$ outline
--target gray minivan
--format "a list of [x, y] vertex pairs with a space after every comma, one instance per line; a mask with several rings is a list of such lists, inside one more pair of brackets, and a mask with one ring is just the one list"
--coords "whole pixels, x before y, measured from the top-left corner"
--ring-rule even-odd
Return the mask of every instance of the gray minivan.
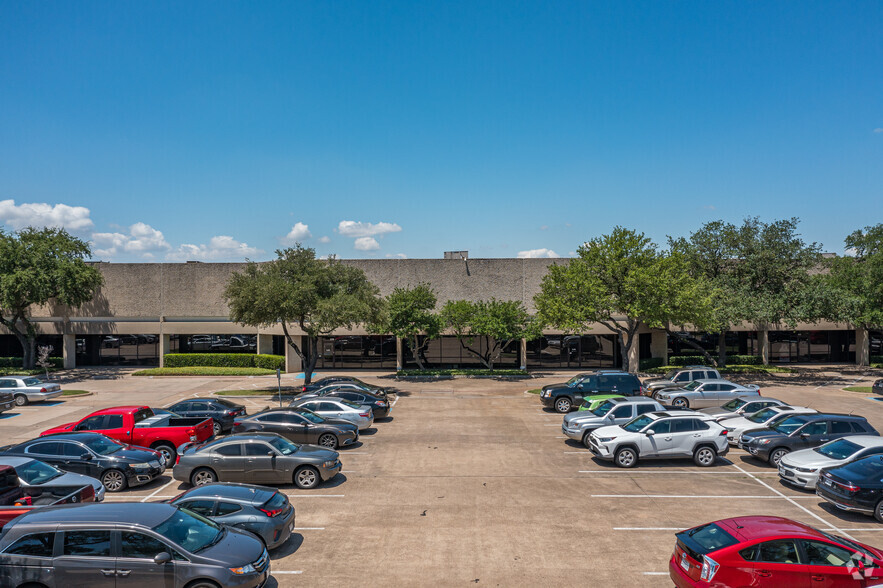
[[186, 585], [190, 588], [242, 587], [257, 588], [265, 584], [270, 574], [269, 556], [261, 541], [252, 534], [217, 524], [190, 511], [159, 503], [96, 503], [36, 509], [9, 522], [0, 536], [0, 586], [12, 588], [37, 585], [52, 588], [87, 586], [91, 588], [125, 588], [130, 587], [173, 588]]

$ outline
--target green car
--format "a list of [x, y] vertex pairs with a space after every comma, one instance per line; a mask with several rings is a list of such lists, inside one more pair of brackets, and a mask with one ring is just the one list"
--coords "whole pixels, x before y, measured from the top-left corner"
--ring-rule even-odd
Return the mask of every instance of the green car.
[[624, 399], [624, 397], [620, 395], [610, 394], [599, 394], [597, 395], [593, 395], [585, 396], [581, 404], [578, 409], [580, 411], [593, 411], [605, 401], [609, 399]]

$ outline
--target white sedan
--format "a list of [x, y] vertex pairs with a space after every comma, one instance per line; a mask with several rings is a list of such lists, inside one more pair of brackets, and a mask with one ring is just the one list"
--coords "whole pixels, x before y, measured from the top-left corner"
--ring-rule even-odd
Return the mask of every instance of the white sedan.
[[13, 393], [16, 406], [24, 406], [32, 402], [44, 401], [58, 397], [62, 395], [62, 390], [59, 384], [53, 383], [44, 383], [36, 377], [16, 377], [0, 377], [0, 391]]
[[719, 421], [721, 425], [727, 429], [727, 440], [730, 445], [739, 446], [742, 434], [750, 430], [762, 429], [770, 426], [780, 419], [796, 414], [805, 414], [816, 413], [816, 410], [806, 407], [782, 406], [770, 406], [748, 416], [730, 418]]

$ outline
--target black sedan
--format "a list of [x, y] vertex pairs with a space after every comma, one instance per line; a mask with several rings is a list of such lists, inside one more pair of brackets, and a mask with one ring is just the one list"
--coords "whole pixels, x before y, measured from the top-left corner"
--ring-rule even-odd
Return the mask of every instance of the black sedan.
[[184, 417], [200, 417], [213, 419], [213, 434], [218, 435], [232, 430], [235, 417], [247, 414], [245, 406], [224, 399], [210, 398], [191, 398], [179, 402], [169, 407], [168, 410]]
[[173, 478], [198, 486], [218, 481], [242, 481], [275, 484], [295, 483], [299, 488], [308, 489], [315, 488], [320, 482], [329, 480], [340, 472], [341, 466], [338, 452], [316, 446], [296, 444], [275, 433], [246, 433], [237, 434], [201, 444], [184, 444], [179, 451], [179, 459], [173, 469]]
[[233, 433], [260, 432], [277, 433], [294, 442], [314, 444], [333, 449], [355, 443], [359, 437], [357, 425], [341, 420], [324, 418], [306, 409], [280, 408], [266, 410], [256, 414], [236, 419], [233, 429]]
[[320, 397], [339, 398], [345, 400], [371, 408], [376, 419], [384, 418], [389, 415], [391, 408], [390, 402], [386, 396], [379, 396], [367, 391], [348, 388], [342, 386], [332, 385], [315, 392], [304, 394], [297, 397], [291, 404], [292, 407], [298, 402], [304, 399], [312, 397]]
[[386, 389], [382, 387], [366, 383], [356, 378], [348, 376], [326, 376], [303, 386], [301, 392], [313, 392], [332, 384], [350, 384], [365, 390], [373, 391], [376, 393], [386, 395]]
[[100, 480], [109, 492], [119, 492], [127, 487], [143, 485], [153, 480], [165, 471], [164, 457], [159, 452], [146, 448], [126, 445], [98, 433], [79, 432], [48, 435], [5, 448], [2, 454], [37, 459], [65, 471], [86, 475]]
[[816, 490], [816, 494], [841, 510], [857, 512], [873, 516], [879, 521], [883, 523], [883, 456], [876, 455], [867, 457], [839, 467], [822, 470]]

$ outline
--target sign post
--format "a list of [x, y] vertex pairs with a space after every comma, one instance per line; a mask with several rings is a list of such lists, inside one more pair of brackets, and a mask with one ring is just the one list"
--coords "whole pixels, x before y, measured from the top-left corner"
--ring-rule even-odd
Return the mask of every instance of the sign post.
[[277, 385], [279, 400], [279, 404], [280, 408], [282, 407], [282, 403], [281, 382], [281, 369], [277, 368], [276, 372], [277, 380]]

